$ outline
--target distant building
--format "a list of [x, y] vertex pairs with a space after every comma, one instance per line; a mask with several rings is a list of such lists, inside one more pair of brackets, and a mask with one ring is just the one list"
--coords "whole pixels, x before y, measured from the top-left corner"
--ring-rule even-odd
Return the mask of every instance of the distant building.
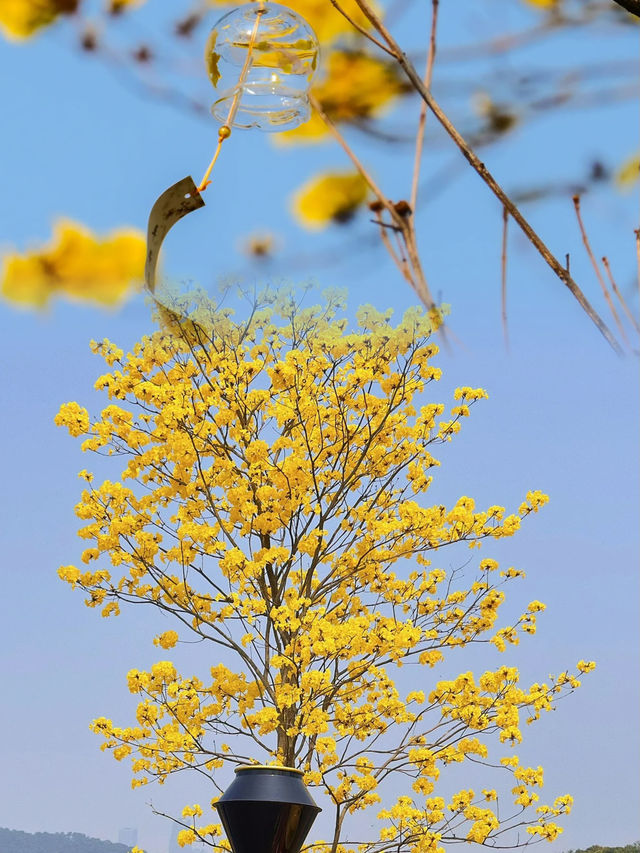
[[118, 843], [126, 845], [130, 848], [137, 844], [138, 836], [137, 828], [126, 827], [120, 829], [118, 833]]

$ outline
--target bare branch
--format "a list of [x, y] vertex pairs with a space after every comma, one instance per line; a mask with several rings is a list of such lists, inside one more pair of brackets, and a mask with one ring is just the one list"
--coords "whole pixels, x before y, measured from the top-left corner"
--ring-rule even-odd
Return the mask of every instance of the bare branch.
[[413, 65], [379, 18], [365, 0], [355, 0], [359, 7], [385, 40], [408, 78], [466, 159], [518, 224], [529, 240], [558, 277], [570, 291], [610, 345], [616, 352], [621, 353], [620, 346], [607, 326], [588, 301], [577, 284], [556, 258], [482, 162], [460, 134], [428, 90]]
[[[627, 303], [619, 289], [613, 276], [607, 257], [603, 255], [602, 262], [608, 276], [611, 286], [621, 305], [628, 319], [638, 332], [640, 335], [640, 325], [637, 320], [633, 315], [630, 310]], [[624, 339], [628, 341], [626, 335]]]
[[[427, 113], [427, 105], [424, 100], [421, 105], [418, 127], [416, 138], [414, 164], [410, 204], [412, 211], [415, 211], [417, 203], [418, 189]], [[424, 79], [425, 87], [430, 90], [431, 86], [436, 50], [436, 39], [438, 12], [439, 0], [432, 0], [432, 13], [428, 54]]]
[[580, 195], [574, 195], [572, 200], [574, 205], [576, 216], [584, 245], [606, 301], [622, 336], [627, 339], [622, 325], [601, 272], [591, 248], [581, 215], [580, 204]]

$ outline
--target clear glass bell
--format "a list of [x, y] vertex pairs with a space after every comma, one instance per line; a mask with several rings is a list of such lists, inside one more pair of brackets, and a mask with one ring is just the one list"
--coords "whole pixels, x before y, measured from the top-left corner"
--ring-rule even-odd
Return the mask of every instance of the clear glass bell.
[[317, 66], [319, 47], [315, 34], [307, 22], [298, 14], [283, 6], [261, 0], [245, 4], [222, 17], [212, 29], [206, 46], [205, 59], [210, 81], [219, 94], [212, 107], [212, 113], [223, 125], [240, 128], [256, 128], [271, 132], [291, 129], [308, 120], [310, 113], [308, 94], [311, 78]]

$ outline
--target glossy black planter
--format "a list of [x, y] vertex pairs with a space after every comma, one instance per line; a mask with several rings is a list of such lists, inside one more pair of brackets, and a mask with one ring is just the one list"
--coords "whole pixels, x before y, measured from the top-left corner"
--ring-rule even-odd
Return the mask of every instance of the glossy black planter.
[[298, 853], [320, 809], [314, 802], [303, 783], [301, 772], [291, 768], [253, 765], [237, 767], [235, 779], [215, 805], [234, 853]]

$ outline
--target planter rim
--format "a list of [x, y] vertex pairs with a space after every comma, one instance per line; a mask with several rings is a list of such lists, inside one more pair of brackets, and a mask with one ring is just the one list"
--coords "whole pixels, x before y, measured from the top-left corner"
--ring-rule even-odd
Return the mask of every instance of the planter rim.
[[237, 773], [241, 771], [256, 769], [293, 772], [300, 775], [304, 775], [304, 771], [292, 767], [281, 765], [279, 765], [249, 764], [251, 765], [241, 765], [235, 768], [233, 772]]

